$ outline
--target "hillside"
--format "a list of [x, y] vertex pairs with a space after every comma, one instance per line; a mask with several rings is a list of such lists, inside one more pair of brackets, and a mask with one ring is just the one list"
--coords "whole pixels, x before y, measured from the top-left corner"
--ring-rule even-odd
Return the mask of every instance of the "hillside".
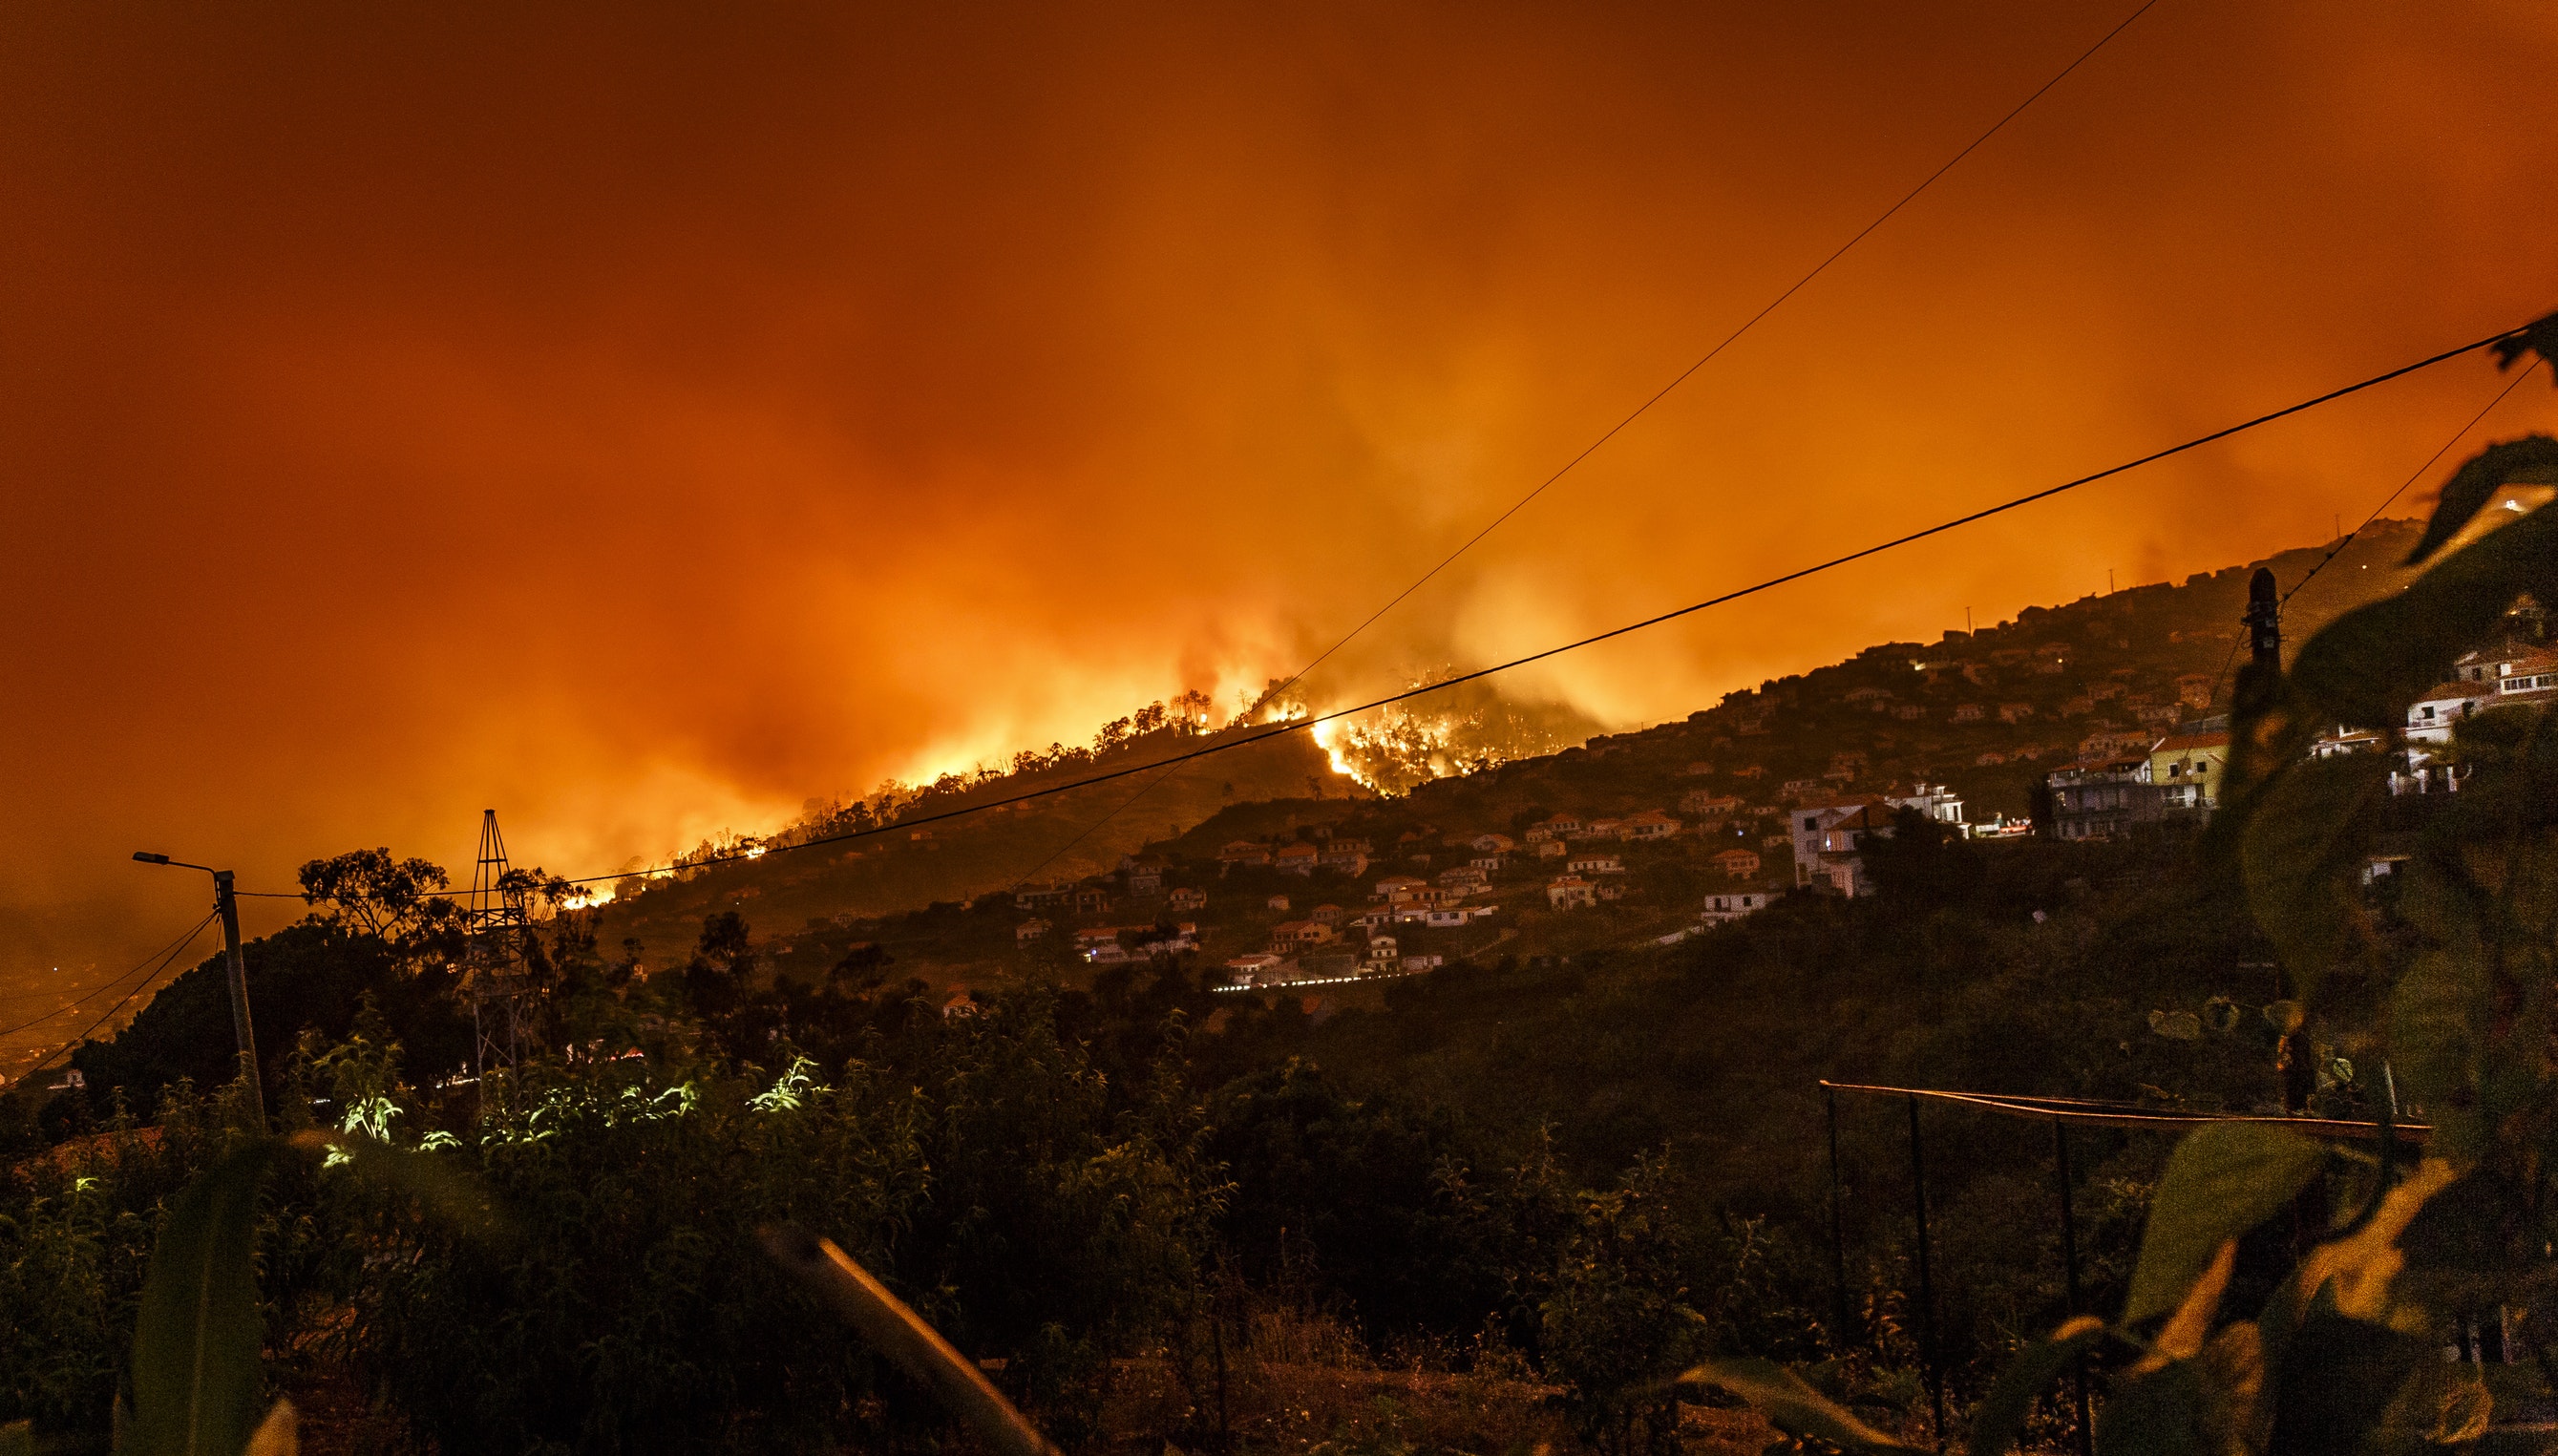
[[[1068, 881], [1108, 869], [1146, 844], [1174, 836], [1236, 803], [1307, 797], [1347, 798], [1366, 793], [1356, 782], [1334, 773], [1323, 751], [1305, 735], [1289, 735], [1264, 744], [1226, 752], [1167, 774], [1149, 773], [931, 824], [693, 871], [668, 879], [631, 883], [600, 911], [597, 936], [609, 947], [637, 941], [645, 965], [679, 961], [689, 952], [704, 916], [734, 911], [774, 934], [807, 934], [816, 922], [893, 916], [943, 902], [959, 902], [1031, 878]], [[909, 813], [938, 812], [996, 801], [1128, 763], [1151, 763], [1214, 740], [1161, 737], [1133, 745], [1117, 758], [1076, 769], [1008, 775], [919, 803]]]
[[[1928, 643], [1884, 643], [1840, 661], [1735, 692], [1684, 719], [1588, 740], [1580, 746], [1424, 783], [1404, 797], [1376, 797], [1336, 771], [1309, 737], [1295, 735], [1187, 766], [1148, 789], [1152, 773], [919, 829], [701, 869], [638, 886], [602, 910], [597, 934], [607, 947], [633, 943], [644, 968], [682, 963], [707, 915], [737, 912], [778, 965], [828, 965], [856, 942], [878, 944], [900, 970], [936, 987], [981, 984], [1038, 967], [1068, 968], [1057, 946], [1072, 930], [1177, 918], [1200, 926], [1199, 951], [1211, 962], [1265, 948], [1272, 929], [1328, 904], [1355, 914], [1368, 898], [1354, 876], [1220, 865], [1217, 851], [1234, 840], [1365, 843], [1364, 873], [1441, 873], [1469, 856], [1451, 847], [1488, 833], [1511, 836], [1560, 811], [1617, 816], [1654, 808], [1682, 816], [1683, 832], [1665, 842], [1629, 845], [1597, 916], [1551, 911], [1542, 888], [1561, 865], [1514, 854], [1473, 899], [1495, 913], [1464, 929], [1405, 928], [1399, 952], [1467, 956], [1500, 943], [1506, 953], [1557, 954], [1678, 933], [1708, 892], [1791, 885], [1780, 814], [1791, 803], [1932, 783], [1962, 798], [1972, 822], [2024, 816], [2032, 783], [2111, 734], [2132, 740], [2224, 707], [2248, 578], [2259, 565], [2296, 584], [2328, 553], [2322, 546], [2020, 614], [2013, 621]], [[2399, 586], [2416, 523], [2386, 520], [2357, 537], [2286, 607], [2286, 639], [2295, 645], [2342, 611]], [[1056, 937], [1023, 946], [1014, 929], [1032, 914], [1002, 894], [1027, 881], [1091, 884], [1109, 899], [1080, 917], [1043, 909]], [[924, 806], [936, 810], [1042, 788], [1039, 774], [996, 778]], [[1133, 896], [1114, 872], [1136, 854], [1162, 862], [1163, 884]], [[1737, 876], [1713, 857], [1737, 847], [1763, 856], [1756, 873]], [[1192, 745], [1170, 741], [1129, 751], [1141, 763]], [[1169, 894], [1188, 888], [1206, 904], [1171, 915]]]

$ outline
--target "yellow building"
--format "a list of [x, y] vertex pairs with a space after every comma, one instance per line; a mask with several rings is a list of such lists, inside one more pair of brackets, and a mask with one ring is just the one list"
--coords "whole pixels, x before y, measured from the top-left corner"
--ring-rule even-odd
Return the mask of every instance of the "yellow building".
[[2231, 738], [2225, 729], [2199, 730], [2187, 728], [2172, 733], [2153, 747], [2148, 758], [2149, 780], [2161, 790], [2161, 806], [2168, 811], [2204, 812], [2216, 806]]

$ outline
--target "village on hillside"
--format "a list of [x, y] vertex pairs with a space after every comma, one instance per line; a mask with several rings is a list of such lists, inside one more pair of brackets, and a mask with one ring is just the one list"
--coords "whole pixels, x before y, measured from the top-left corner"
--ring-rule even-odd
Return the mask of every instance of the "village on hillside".
[[[779, 971], [872, 955], [935, 996], [948, 1014], [967, 1014], [976, 994], [1024, 976], [1085, 978], [1176, 960], [1227, 994], [1300, 994], [1318, 1017], [1358, 987], [1494, 956], [1563, 958], [1595, 948], [1676, 944], [1799, 895], [1871, 896], [1870, 847], [1915, 821], [1993, 853], [2198, 827], [2217, 809], [2229, 746], [2226, 711], [2249, 566], [2040, 609], [1979, 633], [1947, 632], [1934, 645], [1883, 644], [1842, 662], [1733, 693], [1689, 718], [1426, 783], [1398, 798], [1356, 792], [1235, 801], [1077, 875], [1004, 885], [893, 915], [812, 917], [802, 931], [765, 931]], [[2457, 791], [2433, 755], [2462, 717], [2558, 693], [2558, 656], [2541, 645], [2546, 626], [2528, 613], [2510, 621], [2504, 646], [2464, 657], [2458, 674], [2412, 706], [2389, 783], [2402, 796]], [[2385, 589], [2415, 527], [2385, 522], [2337, 559], [2332, 592], [2296, 605], [2303, 628]], [[967, 831], [941, 825], [865, 842], [870, 863], [937, 859]], [[751, 871], [674, 914], [727, 910], [755, 919], [760, 890]], [[2338, 731], [2317, 738], [2318, 755], [2384, 750], [2381, 734]], [[624, 910], [638, 916], [666, 894], [654, 889]]]

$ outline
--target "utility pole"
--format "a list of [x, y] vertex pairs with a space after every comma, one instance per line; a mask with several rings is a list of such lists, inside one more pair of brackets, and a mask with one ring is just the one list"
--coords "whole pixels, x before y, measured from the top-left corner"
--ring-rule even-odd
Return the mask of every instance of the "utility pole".
[[2242, 620], [2250, 631], [2252, 663], [2261, 668], [2278, 670], [2280, 666], [2281, 637], [2278, 618], [2279, 608], [2276, 579], [2269, 568], [2259, 568], [2251, 577], [2248, 605]]
[[253, 1110], [261, 1129], [266, 1123], [261, 1075], [255, 1048], [236, 906], [233, 871], [175, 861], [167, 855], [139, 850], [132, 857], [137, 862], [202, 870], [213, 876], [215, 892], [215, 912], [220, 920], [224, 937], [227, 982], [240, 1069], [246, 1078]]

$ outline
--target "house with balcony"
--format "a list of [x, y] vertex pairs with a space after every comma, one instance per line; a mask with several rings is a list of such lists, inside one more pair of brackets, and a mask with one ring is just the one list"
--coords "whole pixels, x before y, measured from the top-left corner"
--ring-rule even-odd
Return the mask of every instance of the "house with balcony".
[[2228, 758], [2230, 739], [2223, 719], [2213, 723], [2187, 725], [2172, 731], [2152, 748], [2148, 756], [2148, 780], [2159, 793], [2161, 809], [2167, 814], [2204, 816], [2217, 807], [2221, 779]]
[[1310, 876], [1320, 864], [1320, 851], [1313, 843], [1298, 842], [1283, 847], [1271, 857], [1272, 867], [1283, 873]]
[[1762, 872], [1763, 856], [1757, 852], [1737, 847], [1721, 851], [1712, 857], [1712, 861], [1726, 877], [1738, 880], [1755, 878]]
[[2093, 763], [2083, 764], [2049, 775], [2047, 783], [2052, 795], [2054, 837], [2069, 841], [2117, 837], [2129, 832], [2136, 825], [2159, 822], [2165, 809], [2158, 786], [2149, 781], [2149, 760], [2146, 754], [2129, 754]]

